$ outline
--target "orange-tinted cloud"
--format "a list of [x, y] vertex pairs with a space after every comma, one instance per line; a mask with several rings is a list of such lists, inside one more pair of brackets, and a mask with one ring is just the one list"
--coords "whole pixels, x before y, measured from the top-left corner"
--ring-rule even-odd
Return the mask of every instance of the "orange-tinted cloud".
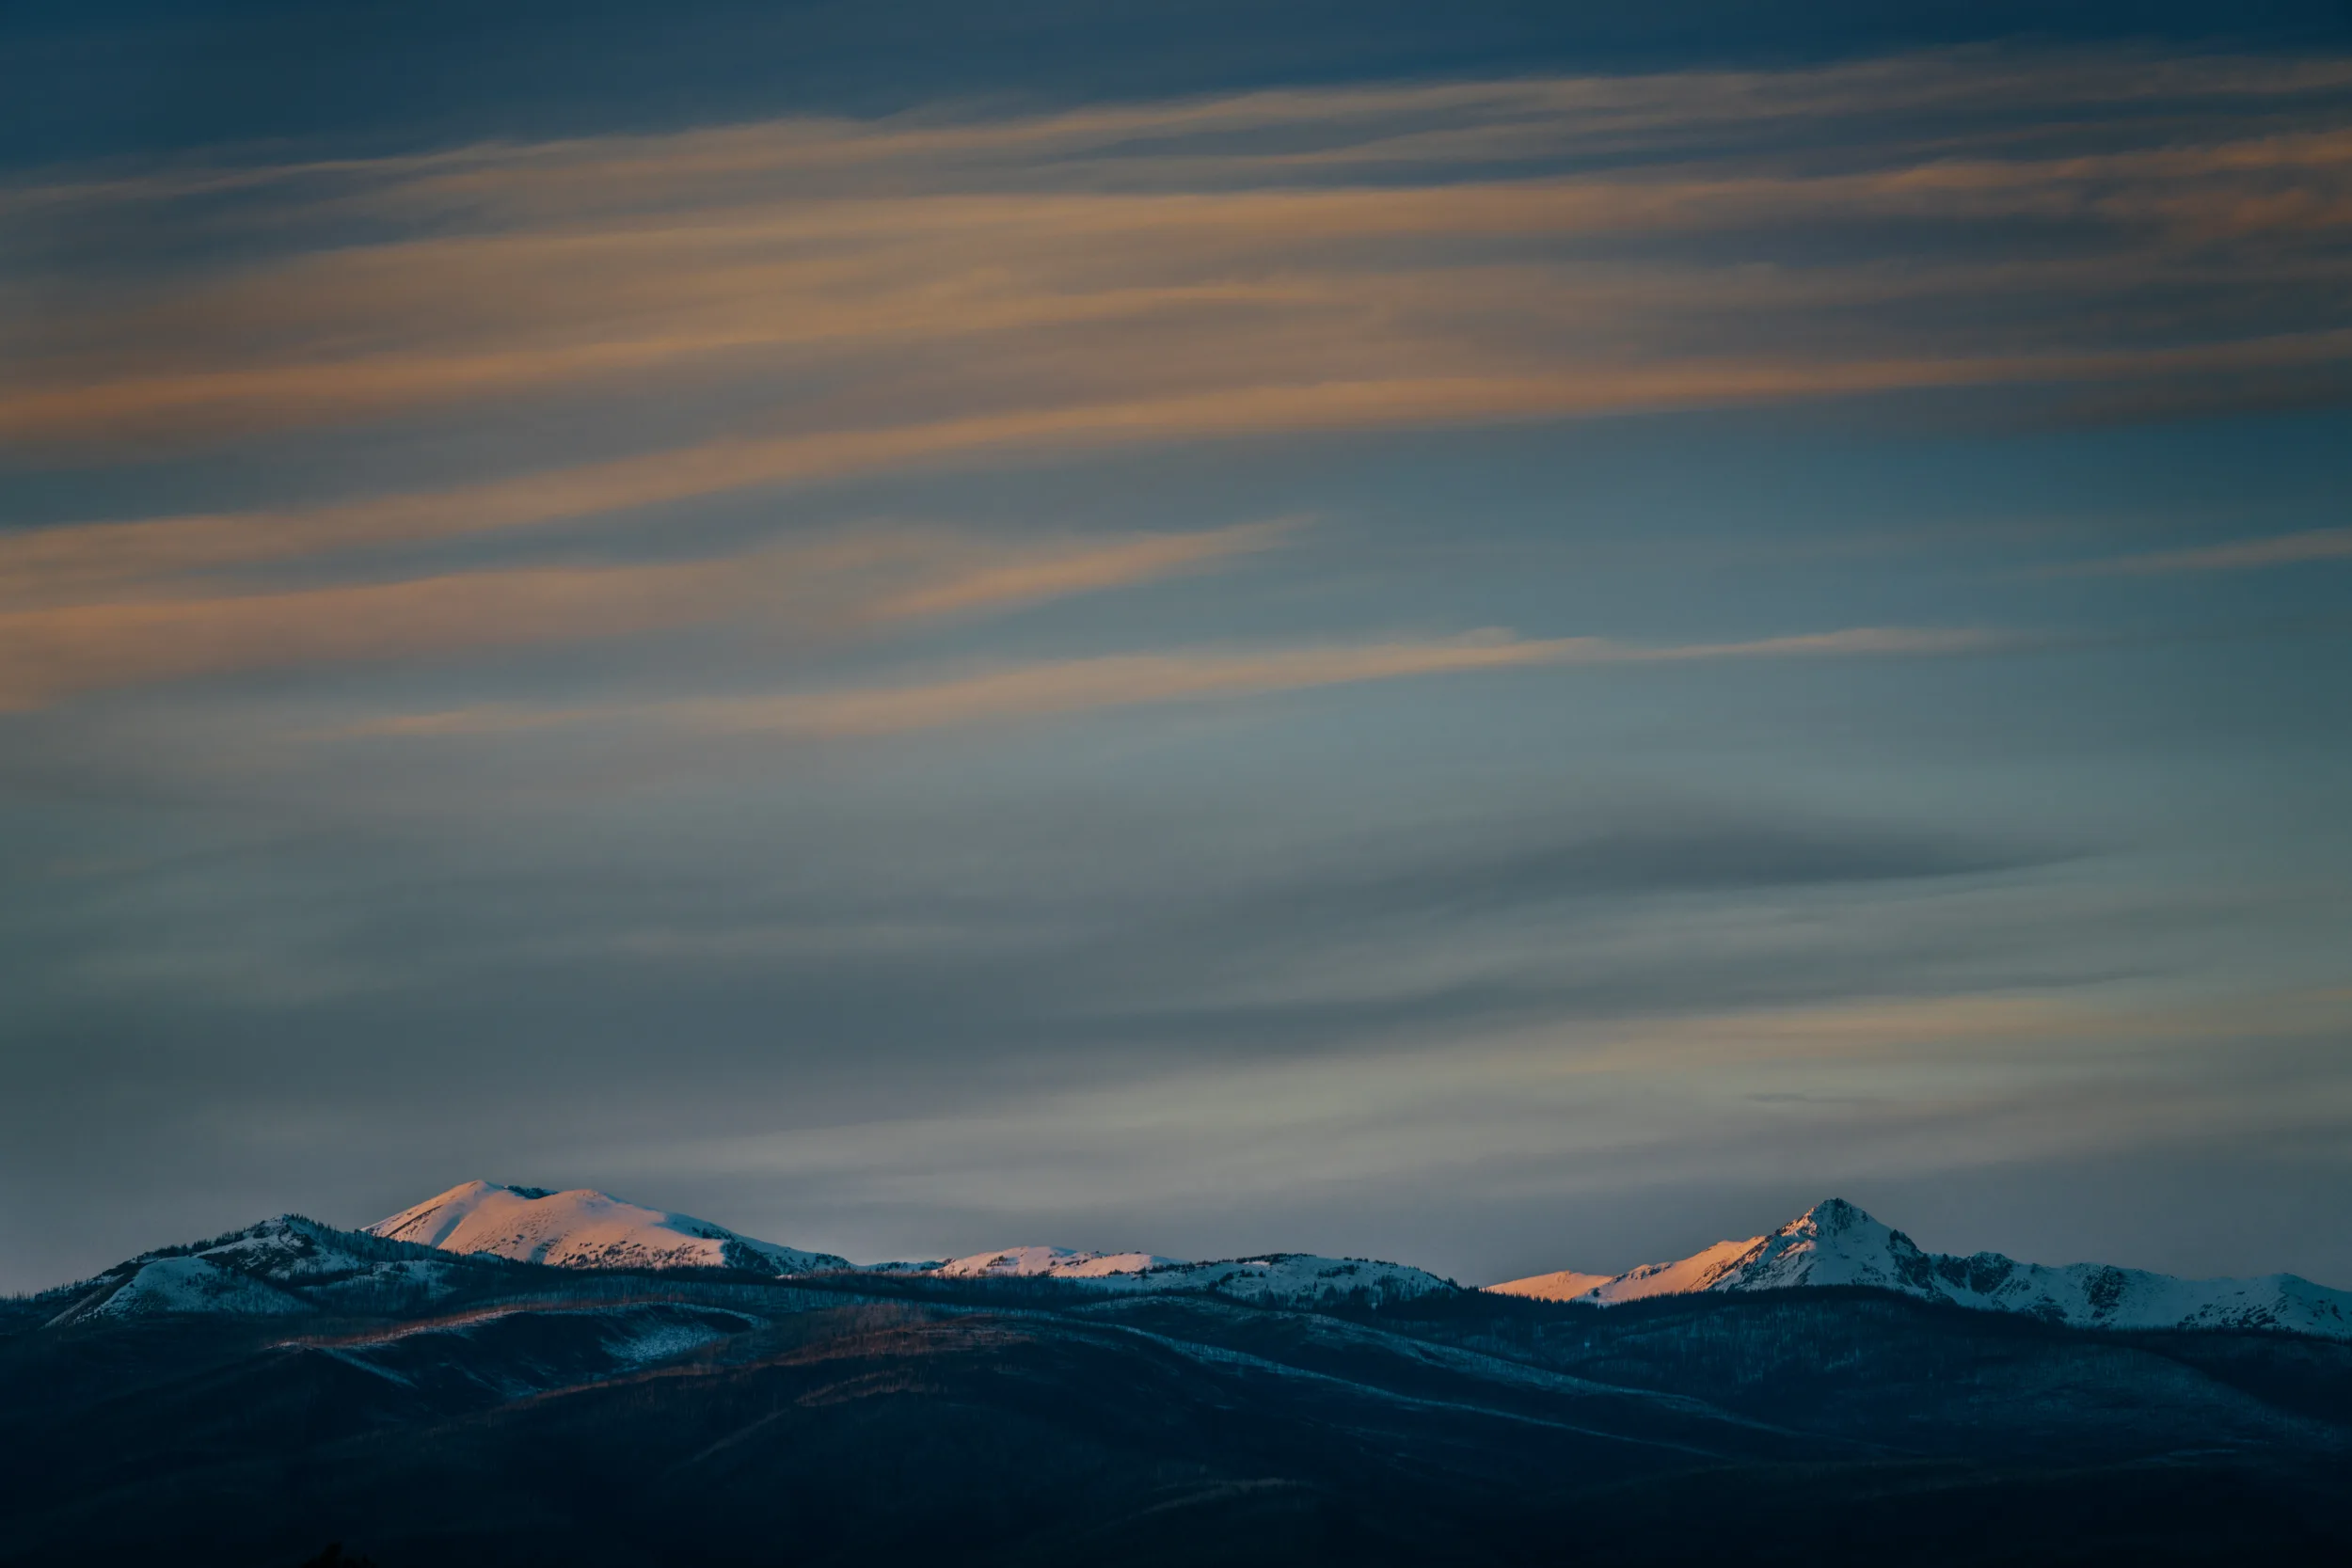
[[806, 638], [836, 637], [904, 620], [981, 610], [1139, 583], [1271, 546], [1290, 525], [1260, 524], [1179, 535], [1153, 535], [1111, 542], [1010, 545], [948, 535], [878, 531], [808, 546], [677, 563], [478, 571], [398, 581], [229, 594], [162, 596], [0, 612], [0, 711], [38, 706], [78, 692], [241, 671], [453, 656], [488, 649], [615, 637], [683, 626], [739, 621]]
[[[1871, 271], [1889, 218], [1952, 228], [2024, 219], [2059, 227], [2076, 255], [2042, 245], [1945, 273], [1914, 319], [1875, 322], [1871, 340], [1797, 357], [1928, 363], [1973, 352], [1983, 303], [2099, 304], [2099, 332], [2068, 326], [2078, 352], [2215, 326], [2242, 336], [2245, 290], [2336, 264], [2326, 238], [2352, 221], [2352, 135], [2334, 98], [2352, 79], [2344, 59], [2032, 56], [1962, 52], [1783, 72], [1707, 72], [1267, 92], [1009, 119], [797, 119], [691, 133], [463, 148], [427, 156], [224, 168], [0, 190], [0, 212], [59, 227], [233, 190], [257, 199], [249, 261], [124, 282], [32, 270], [11, 279], [19, 339], [0, 373], [0, 438], [139, 445], [430, 412], [532, 392], [642, 394], [646, 378], [881, 362], [919, 349], [930, 365], [1035, 358], [1036, 340], [1084, 325], [1095, 379], [1061, 368], [998, 403], [1142, 402], [1184, 391], [1141, 346], [1171, 311], [1188, 335], [1256, 383], [1573, 373], [1631, 337], [1667, 357], [1688, 351], [1678, 315], [1770, 270], [1835, 287]], [[1939, 108], [1979, 117], [1953, 135], [1871, 135], [1868, 159], [1819, 157], [1821, 132]], [[1641, 273], [1685, 295], [1629, 320], [1590, 264], [1592, 241], [1638, 249]], [[1792, 263], [1771, 242], [1789, 224], [1881, 235]], [[2195, 267], [2208, 278], [2140, 309], [2119, 286]], [[2034, 151], [2094, 109], [2110, 116], [2090, 150]], [[1534, 365], [1508, 318], [1534, 312], [1559, 337]], [[1695, 340], [1743, 358], [1736, 320], [1712, 319]], [[1268, 318], [1283, 321], [1283, 348], [1268, 352]], [[352, 243], [354, 216], [382, 238]]]
[[[1113, 447], [1244, 436], [1489, 423], [1953, 387], [2262, 381], [2352, 365], [2342, 249], [2352, 222], [2352, 59], [2076, 56], [1961, 52], [1799, 70], [1285, 90], [1021, 117], [923, 114], [453, 149], [421, 156], [212, 167], [0, 187], [0, 212], [20, 228], [0, 283], [0, 439], [105, 456], [342, 424], [514, 415], [539, 398], [604, 410], [595, 435], [532, 442], [507, 471], [459, 480], [421, 463], [407, 486], [318, 502], [34, 528], [0, 535], [0, 702], [15, 705], [184, 673], [370, 659], [766, 616], [816, 626], [823, 607], [778, 600], [785, 568], [523, 566], [263, 592], [244, 573], [267, 564], [364, 577], [364, 552], [600, 519], [657, 523], [696, 499], [942, 465], [1052, 461]], [[855, 601], [872, 617], [934, 615], [1178, 571], [1271, 541], [1230, 531], [1024, 555], [880, 533]], [[192, 213], [236, 239], [204, 264], [96, 274], [41, 261], [44, 233]], [[2143, 559], [2118, 571], [2189, 570], [2332, 554], [2317, 533], [2277, 545]], [[662, 398], [665, 418], [640, 448], [613, 448], [612, 415]], [[1034, 677], [1003, 702], [1091, 702], [1072, 672]], [[1220, 678], [1178, 662], [1118, 673], [1132, 687]]]
[[445, 736], [486, 734], [581, 722], [647, 721], [717, 733], [872, 736], [1046, 718], [1089, 711], [1263, 694], [1464, 673], [1549, 666], [1636, 665], [1720, 659], [1945, 656], [1996, 649], [2008, 640], [1977, 630], [1880, 627], [1727, 643], [1644, 646], [1597, 638], [1523, 639], [1498, 633], [1444, 641], [1258, 650], [1109, 656], [1000, 668], [926, 682], [745, 697], [679, 699], [654, 704], [558, 708], [493, 705], [367, 721], [342, 733], [373, 736]]
[[1414, 378], [1247, 386], [1123, 403], [1084, 403], [903, 424], [765, 437], [737, 437], [437, 490], [372, 497], [287, 512], [190, 516], [34, 530], [0, 539], [0, 605], [70, 602], [185, 573], [598, 516], [721, 494], [993, 452], [1031, 456], [1203, 436], [1515, 420], [1936, 387], [1963, 387], [2304, 365], [2352, 356], [2352, 330], [2159, 350], [1961, 356], [1941, 360], [1724, 359], [1597, 364], [1575, 375]]

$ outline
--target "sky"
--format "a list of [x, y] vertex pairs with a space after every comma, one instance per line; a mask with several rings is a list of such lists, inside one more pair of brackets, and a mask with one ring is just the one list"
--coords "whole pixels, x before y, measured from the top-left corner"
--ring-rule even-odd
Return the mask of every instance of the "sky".
[[1223, 1258], [1274, 1247], [1405, 1259], [1469, 1282], [1674, 1258], [1842, 1195], [1938, 1250], [2352, 1282], [2352, 14], [2339, 5], [1951, 6], [1089, 5], [24, 5], [0, 27], [0, 1291], [30, 1291], [284, 1210], [358, 1226], [469, 1178], [604, 1191], [869, 1261], [1036, 1243]]

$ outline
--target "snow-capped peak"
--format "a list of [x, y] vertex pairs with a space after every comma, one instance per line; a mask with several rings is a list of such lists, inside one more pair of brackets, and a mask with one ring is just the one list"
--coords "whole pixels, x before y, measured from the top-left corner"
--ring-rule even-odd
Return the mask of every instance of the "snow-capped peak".
[[823, 1272], [851, 1267], [843, 1258], [757, 1241], [699, 1218], [638, 1206], [586, 1188], [558, 1192], [473, 1180], [366, 1227], [372, 1235], [429, 1245], [448, 1252], [492, 1255], [530, 1262], [578, 1268], [723, 1267], [775, 1274]]
[[1933, 1264], [1907, 1235], [1887, 1227], [1851, 1202], [1833, 1196], [1752, 1243], [1748, 1250], [1730, 1261], [1709, 1288], [1727, 1291], [1757, 1291], [1801, 1285], [1858, 1285], [1915, 1291], [1932, 1289]]
[[2109, 1328], [2233, 1327], [2277, 1328], [2337, 1338], [2352, 1338], [2352, 1292], [2332, 1291], [2288, 1274], [2248, 1279], [2192, 1280], [2098, 1264], [2037, 1266], [1987, 1251], [1965, 1257], [1925, 1252], [1907, 1237], [1846, 1200], [1831, 1197], [1764, 1236], [1720, 1243], [1682, 1259], [1645, 1265], [1575, 1291], [1564, 1287], [1595, 1277], [1565, 1271], [1486, 1287], [1496, 1292], [1607, 1306], [1664, 1294], [1751, 1292], [1807, 1287], [1862, 1286], [1978, 1308], [2018, 1312], [2058, 1323]]

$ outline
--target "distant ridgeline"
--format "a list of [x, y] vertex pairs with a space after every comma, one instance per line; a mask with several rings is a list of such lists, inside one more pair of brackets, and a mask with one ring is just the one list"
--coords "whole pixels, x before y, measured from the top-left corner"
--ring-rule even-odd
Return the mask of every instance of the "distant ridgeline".
[[1652, 1563], [2352, 1561], [2352, 1300], [2295, 1278], [2186, 1282], [2123, 1270], [1934, 1255], [1836, 1199], [1763, 1236], [1614, 1275], [1559, 1274], [1473, 1291], [1400, 1264], [1282, 1253], [1211, 1263], [1038, 1246], [868, 1267], [598, 1195], [469, 1182], [358, 1232], [288, 1214], [204, 1243], [142, 1255], [84, 1282], [0, 1305], [0, 1560], [13, 1567], [134, 1558], [182, 1564], [590, 1564], [890, 1563], [940, 1555], [976, 1563], [1547, 1563], [1619, 1557]]
[[[1043, 1281], [1130, 1294], [1205, 1293], [1269, 1305], [1385, 1304], [1461, 1291], [1454, 1282], [1400, 1263], [1295, 1254], [1196, 1263], [1143, 1252], [1101, 1253], [1031, 1244], [940, 1261], [854, 1264], [838, 1256], [754, 1239], [703, 1219], [636, 1206], [587, 1189], [562, 1192], [471, 1180], [354, 1233], [289, 1214], [210, 1242], [141, 1255], [95, 1278], [34, 1298], [57, 1308], [48, 1322], [179, 1312], [273, 1315], [348, 1308], [362, 1300], [416, 1305], [490, 1277], [456, 1259], [611, 1271], [718, 1270], [771, 1277], [890, 1275], [947, 1281]], [[2189, 1280], [2101, 1264], [2027, 1265], [1995, 1253], [1931, 1254], [1851, 1204], [1833, 1197], [1765, 1236], [1721, 1243], [1691, 1257], [1608, 1275], [1564, 1271], [1484, 1287], [1488, 1292], [1601, 1307], [1674, 1294], [1730, 1294], [1820, 1287], [1859, 1287], [2084, 1327], [2265, 1329], [2339, 1338], [2352, 1338], [2352, 1296], [2283, 1273], [2251, 1279]]]

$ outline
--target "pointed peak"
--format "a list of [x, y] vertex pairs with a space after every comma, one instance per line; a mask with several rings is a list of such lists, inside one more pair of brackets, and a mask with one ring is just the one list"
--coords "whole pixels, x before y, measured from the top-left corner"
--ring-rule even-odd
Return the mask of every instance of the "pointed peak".
[[1860, 1227], [1880, 1227], [1880, 1222], [1858, 1206], [1841, 1197], [1832, 1196], [1819, 1202], [1781, 1227], [1783, 1233], [1792, 1232], [1804, 1227], [1832, 1236]]

